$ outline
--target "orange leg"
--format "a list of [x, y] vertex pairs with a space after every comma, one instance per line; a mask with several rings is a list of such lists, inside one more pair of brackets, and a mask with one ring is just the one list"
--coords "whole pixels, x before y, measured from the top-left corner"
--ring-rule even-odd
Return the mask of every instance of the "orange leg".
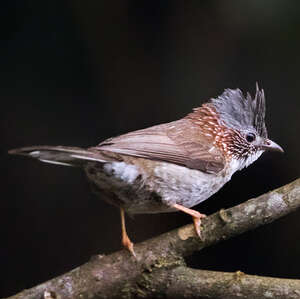
[[125, 222], [125, 216], [124, 209], [122, 208], [120, 208], [121, 221], [122, 235], [122, 244], [126, 249], [130, 251], [131, 254], [135, 257], [136, 257], [136, 255], [133, 248], [133, 244], [129, 238], [127, 234]]
[[193, 217], [194, 226], [196, 233], [199, 237], [201, 240], [201, 232], [200, 227], [201, 223], [201, 219], [206, 217], [206, 215], [204, 214], [202, 214], [195, 210], [187, 208], [183, 206], [178, 204], [174, 204], [173, 207]]

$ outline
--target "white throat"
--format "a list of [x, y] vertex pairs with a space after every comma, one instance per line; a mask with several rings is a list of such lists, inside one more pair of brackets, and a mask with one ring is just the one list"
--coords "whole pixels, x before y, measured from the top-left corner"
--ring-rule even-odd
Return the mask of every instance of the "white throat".
[[231, 162], [231, 168], [234, 169], [233, 173], [236, 171], [240, 170], [246, 167], [247, 167], [254, 162], [261, 156], [264, 151], [262, 150], [260, 150], [255, 153], [250, 155], [249, 155], [247, 159], [236, 159], [234, 156]]

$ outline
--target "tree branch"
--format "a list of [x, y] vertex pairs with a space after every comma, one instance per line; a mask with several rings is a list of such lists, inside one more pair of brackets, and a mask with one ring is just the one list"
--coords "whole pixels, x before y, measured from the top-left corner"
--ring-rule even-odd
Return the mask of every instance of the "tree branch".
[[214, 271], [198, 270], [182, 266], [171, 269], [162, 269], [141, 278], [136, 285], [135, 292], [132, 297], [155, 298], [163, 293], [166, 298], [203, 298], [220, 299], [247, 298], [251, 299], [256, 298], [274, 298], [279, 299], [296, 298], [300, 298], [300, 280], [286, 279], [248, 275], [242, 272], [238, 271], [234, 273], [218, 272]]
[[[130, 294], [135, 294], [136, 283], [142, 276], [158, 269], [165, 270], [184, 266], [183, 257], [187, 256], [196, 251], [267, 223], [286, 215], [300, 207], [300, 178], [291, 183], [234, 207], [211, 215], [203, 220], [202, 242], [195, 234], [193, 225], [188, 225], [135, 245], [136, 259], [129, 255], [128, 251], [123, 250], [107, 256], [98, 256], [85, 264], [67, 273], [42, 284], [11, 297], [11, 299], [22, 298], [51, 298], [51, 294], [57, 298], [116, 298], [125, 297]], [[187, 272], [192, 270], [184, 268]]]

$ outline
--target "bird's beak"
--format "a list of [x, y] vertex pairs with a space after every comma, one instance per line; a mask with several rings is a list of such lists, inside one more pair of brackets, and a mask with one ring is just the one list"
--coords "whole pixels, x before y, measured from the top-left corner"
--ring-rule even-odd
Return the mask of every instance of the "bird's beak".
[[269, 139], [265, 139], [263, 143], [260, 147], [261, 148], [264, 150], [269, 151], [276, 151], [281, 152], [283, 153], [284, 151], [281, 146], [280, 146], [276, 143], [272, 141]]

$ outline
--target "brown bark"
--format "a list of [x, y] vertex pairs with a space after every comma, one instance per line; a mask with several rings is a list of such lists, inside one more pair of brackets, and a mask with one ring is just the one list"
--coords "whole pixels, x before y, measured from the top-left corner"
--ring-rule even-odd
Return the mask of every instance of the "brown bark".
[[177, 267], [173, 269], [163, 269], [143, 277], [137, 282], [135, 297], [152, 298], [164, 294], [165, 298], [204, 298], [221, 299], [244, 298], [250, 299], [257, 298], [274, 298], [279, 299], [296, 298], [300, 298], [300, 280], [286, 279], [248, 275], [239, 271], [231, 273], [191, 269], [186, 267]]
[[[144, 296], [150, 298], [153, 294], [164, 296], [174, 289], [179, 298], [184, 295], [183, 291], [194, 290], [196, 297], [200, 298], [203, 294], [198, 281], [193, 279], [190, 283], [184, 279], [185, 275], [196, 276], [199, 281], [207, 279], [212, 272], [216, 279], [211, 288], [226, 285], [232, 274], [197, 270], [193, 270], [185, 267], [183, 258], [198, 250], [273, 221], [297, 209], [300, 205], [300, 178], [298, 180], [227, 210], [223, 210], [208, 217], [203, 220], [202, 241], [197, 237], [194, 231], [193, 225], [188, 225], [135, 245], [136, 259], [124, 250], [105, 256], [97, 256], [87, 263], [67, 273], [33, 288], [10, 297], [11, 299], [22, 298], [77, 298], [123, 298]], [[269, 291], [268, 295], [272, 294], [273, 286], [282, 284], [282, 291], [288, 284], [294, 297], [288, 296], [283, 298], [300, 298], [298, 281], [279, 279], [275, 282], [274, 278], [246, 276], [248, 280], [243, 281], [250, 284], [244, 289], [251, 288], [254, 295]], [[148, 293], [140, 288], [143, 278], [148, 280], [153, 292]], [[242, 290], [242, 297], [236, 297], [232, 294], [222, 298], [251, 298]], [[174, 279], [171, 283], [167, 280], [169, 273]], [[181, 285], [183, 292], [179, 293], [180, 289], [177, 285]], [[161, 282], [160, 286], [154, 281]], [[211, 298], [220, 298], [222, 297], [207, 297]], [[213, 289], [210, 290], [213, 295]]]

